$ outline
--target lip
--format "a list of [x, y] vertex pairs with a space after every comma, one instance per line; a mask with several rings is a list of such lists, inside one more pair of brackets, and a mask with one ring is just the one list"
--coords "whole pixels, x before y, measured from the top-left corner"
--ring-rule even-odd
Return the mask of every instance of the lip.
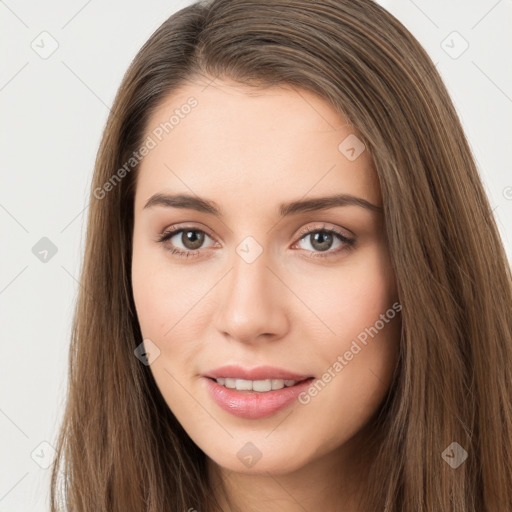
[[[235, 416], [248, 419], [256, 419], [268, 417], [284, 409], [292, 404], [302, 392], [306, 390], [314, 379], [314, 377], [309, 378], [292, 386], [276, 390], [266, 392], [244, 391], [238, 391], [234, 389], [227, 388], [219, 384], [212, 378], [204, 376], [203, 378], [210, 396], [217, 405], [225, 411]], [[260, 380], [258, 379], [248, 379], [251, 380]]]
[[232, 378], [248, 380], [261, 380], [276, 379], [302, 381], [313, 376], [310, 375], [303, 375], [291, 372], [281, 368], [270, 366], [262, 366], [250, 369], [237, 365], [226, 365], [207, 372], [203, 374], [203, 377], [208, 377], [213, 379], [220, 378]]

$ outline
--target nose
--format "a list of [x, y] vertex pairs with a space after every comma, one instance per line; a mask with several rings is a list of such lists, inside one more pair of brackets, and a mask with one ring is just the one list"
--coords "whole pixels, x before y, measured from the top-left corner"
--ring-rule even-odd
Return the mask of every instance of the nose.
[[226, 337], [248, 344], [261, 342], [261, 338], [265, 337], [269, 340], [275, 340], [284, 336], [289, 327], [289, 317], [287, 313], [287, 299], [286, 295], [290, 293], [276, 275], [276, 271], [269, 267], [269, 261], [264, 251], [255, 261], [247, 262], [235, 252], [232, 259], [232, 268], [219, 285], [215, 318], [215, 328]]

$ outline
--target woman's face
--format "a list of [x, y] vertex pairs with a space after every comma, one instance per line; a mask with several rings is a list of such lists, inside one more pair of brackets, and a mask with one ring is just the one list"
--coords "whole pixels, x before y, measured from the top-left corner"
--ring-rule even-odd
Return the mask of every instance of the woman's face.
[[204, 83], [187, 84], [167, 98], [151, 116], [145, 137], [147, 150], [139, 171], [135, 200], [132, 277], [134, 299], [151, 371], [167, 404], [194, 442], [219, 465], [234, 472], [289, 472], [341, 448], [363, 427], [380, 405], [389, 387], [397, 355], [400, 324], [395, 282], [385, 242], [380, 190], [369, 152], [365, 150], [354, 129], [321, 98], [302, 89], [275, 87], [257, 91], [229, 82], [215, 82], [208, 86]]

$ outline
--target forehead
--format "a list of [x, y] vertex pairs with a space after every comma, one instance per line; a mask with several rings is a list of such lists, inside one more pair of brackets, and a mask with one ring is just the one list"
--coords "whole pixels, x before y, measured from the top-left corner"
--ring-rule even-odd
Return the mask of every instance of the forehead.
[[153, 113], [148, 122], [144, 138], [151, 137], [155, 145], [141, 162], [137, 184], [136, 202], [140, 208], [143, 201], [156, 192], [173, 190], [214, 197], [221, 203], [238, 195], [246, 200], [252, 197], [260, 202], [280, 202], [284, 199], [337, 192], [357, 195], [375, 204], [381, 204], [380, 192], [371, 157], [357, 137], [357, 132], [326, 100], [306, 90], [281, 85], [258, 89], [227, 81], [199, 82], [186, 84], [167, 96]]

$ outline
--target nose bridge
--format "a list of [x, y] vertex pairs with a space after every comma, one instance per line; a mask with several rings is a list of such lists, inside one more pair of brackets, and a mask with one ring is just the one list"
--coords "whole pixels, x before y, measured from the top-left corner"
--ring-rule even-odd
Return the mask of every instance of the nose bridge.
[[[255, 248], [250, 246], [247, 250], [247, 245], [240, 244], [236, 251], [236, 255], [233, 256], [232, 263], [233, 268], [231, 278], [231, 295], [238, 297], [239, 302], [249, 301], [253, 298], [263, 304], [268, 304], [269, 300], [270, 289], [269, 276], [271, 273], [268, 267], [270, 263], [266, 253], [255, 254]], [[241, 251], [245, 247], [245, 252]]]
[[287, 316], [280, 292], [276, 288], [282, 285], [269, 268], [271, 264], [269, 255], [270, 251], [265, 250], [253, 237], [247, 237], [236, 247], [231, 259], [231, 269], [221, 290], [222, 295], [219, 300], [217, 315], [217, 328], [222, 332], [238, 339], [248, 341], [256, 338], [261, 334], [281, 335], [287, 324]]

